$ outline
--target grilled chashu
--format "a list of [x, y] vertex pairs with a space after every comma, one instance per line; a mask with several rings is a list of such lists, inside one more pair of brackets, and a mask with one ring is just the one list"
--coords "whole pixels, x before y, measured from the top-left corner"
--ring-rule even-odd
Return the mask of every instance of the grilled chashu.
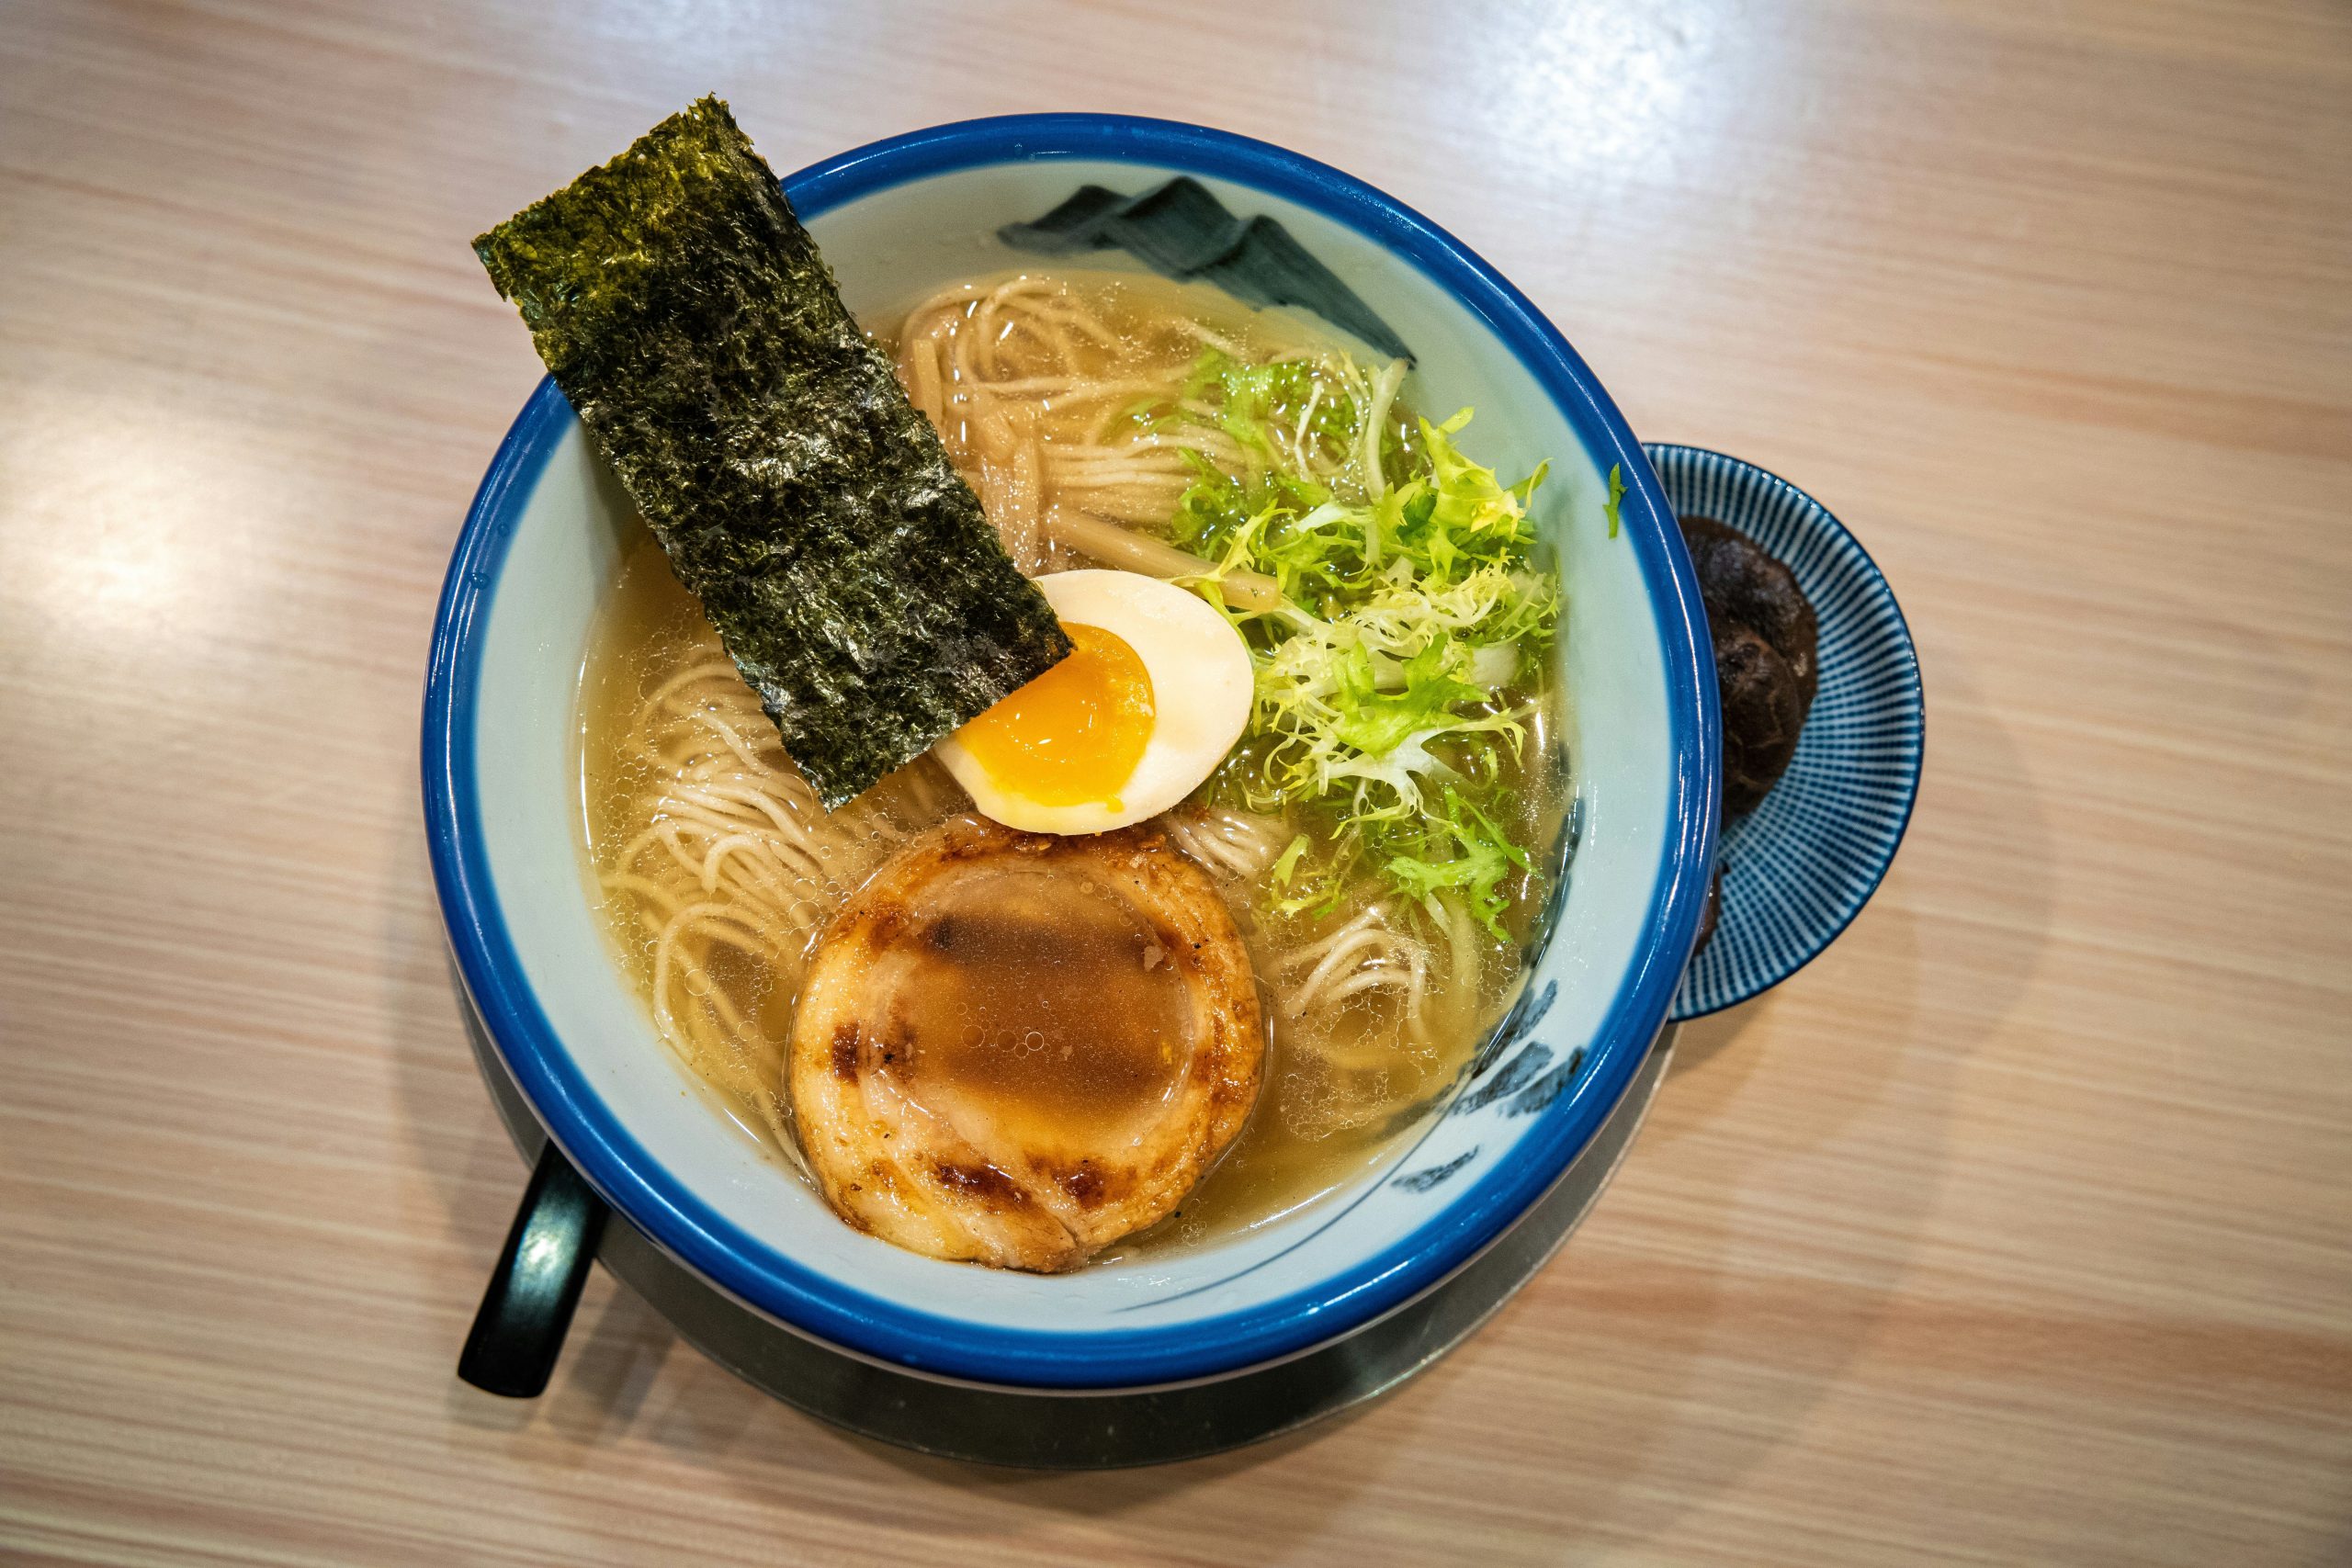
[[797, 1138], [829, 1201], [850, 1224], [927, 1256], [1044, 1272], [1065, 1270], [1170, 1213], [1237, 1135], [1258, 1093], [1266, 1041], [1254, 980], [1238, 930], [1208, 875], [1148, 826], [1084, 838], [1023, 833], [977, 818], [958, 818], [920, 838], [892, 859], [828, 926], [812, 958], [794, 1023], [786, 1077]]

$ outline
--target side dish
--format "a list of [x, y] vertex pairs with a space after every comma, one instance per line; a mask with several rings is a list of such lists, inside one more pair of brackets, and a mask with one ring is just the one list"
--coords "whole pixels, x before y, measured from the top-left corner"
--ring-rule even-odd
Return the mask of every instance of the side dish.
[[1723, 810], [1729, 817], [1755, 810], [1788, 767], [1818, 685], [1816, 614], [1788, 568], [1747, 535], [1713, 519], [1693, 515], [1680, 518], [1681, 530], [1692, 558], [1710, 626], [1720, 687], [1724, 741]]

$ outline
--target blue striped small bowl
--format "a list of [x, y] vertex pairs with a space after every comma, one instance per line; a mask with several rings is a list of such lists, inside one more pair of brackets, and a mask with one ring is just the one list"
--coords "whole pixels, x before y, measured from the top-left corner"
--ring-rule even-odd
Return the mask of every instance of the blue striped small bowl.
[[1838, 520], [1811, 496], [1762, 468], [1711, 450], [1678, 445], [1644, 445], [1675, 513], [1710, 516], [1748, 535], [1791, 568], [1819, 618], [1819, 687], [1789, 769], [1758, 809], [1724, 826], [1719, 852], [1724, 875], [1717, 930], [1685, 971], [1670, 1016], [1679, 1022], [1736, 1005], [1788, 978], [1824, 950], [1856, 917], [1889, 869], [1908, 824], [1920, 778], [1924, 734], [1923, 695], [1916, 652], [1897, 602], [1875, 563]]

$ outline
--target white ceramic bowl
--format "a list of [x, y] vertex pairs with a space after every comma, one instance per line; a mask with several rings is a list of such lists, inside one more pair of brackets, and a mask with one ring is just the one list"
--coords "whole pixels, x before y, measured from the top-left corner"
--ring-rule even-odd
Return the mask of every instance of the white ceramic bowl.
[[[1486, 1045], [1452, 1109], [1423, 1122], [1396, 1164], [1300, 1213], [1224, 1240], [1050, 1279], [930, 1261], [850, 1230], [783, 1166], [724, 1123], [655, 1034], [643, 1007], [608, 955], [583, 863], [573, 700], [591, 619], [612, 575], [628, 504], [551, 382], [525, 405], [483, 481], [451, 562], [432, 652], [424, 735], [424, 792], [436, 881], [459, 970], [501, 1055], [549, 1134], [613, 1208], [672, 1255], [760, 1314], [853, 1353], [932, 1375], [1015, 1388], [1126, 1389], [1227, 1375], [1345, 1336], [1440, 1282], [1507, 1229], [1559, 1177], [1615, 1104], [1664, 1018], [1689, 956], [1713, 852], [1718, 739], [1713, 674], [1696, 585], [1654, 474], [1614, 407], [1555, 328], [1491, 268], [1424, 219], [1339, 172], [1262, 143], [1169, 122], [1059, 114], [964, 123], [881, 142], [814, 165], [784, 182], [857, 312], [901, 305], [944, 281], [1023, 265], [995, 231], [1047, 211], [1083, 182], [1131, 192], [1190, 173], [1242, 216], [1272, 215], [1397, 330], [1418, 356], [1406, 395], [1422, 410], [1476, 406], [1476, 452], [1505, 471], [1553, 463], [1536, 511], [1562, 561], [1570, 605], [1560, 656], [1577, 716], [1571, 861], [1523, 1000]], [[1612, 466], [1626, 482], [1620, 536], [1609, 536], [1602, 508]]]

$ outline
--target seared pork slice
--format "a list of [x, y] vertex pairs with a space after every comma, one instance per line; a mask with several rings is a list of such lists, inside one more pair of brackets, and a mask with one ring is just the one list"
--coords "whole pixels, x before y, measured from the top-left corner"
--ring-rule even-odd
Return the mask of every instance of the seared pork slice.
[[1250, 961], [1228, 911], [1206, 874], [1148, 826], [1084, 838], [1023, 833], [977, 818], [958, 818], [915, 840], [883, 867], [822, 933], [798, 1000], [786, 1076], [797, 1135], [829, 1202], [852, 1225], [927, 1256], [1044, 1272], [1063, 1271], [1171, 1213], [1237, 1135], [1258, 1094], [1266, 1039]]

